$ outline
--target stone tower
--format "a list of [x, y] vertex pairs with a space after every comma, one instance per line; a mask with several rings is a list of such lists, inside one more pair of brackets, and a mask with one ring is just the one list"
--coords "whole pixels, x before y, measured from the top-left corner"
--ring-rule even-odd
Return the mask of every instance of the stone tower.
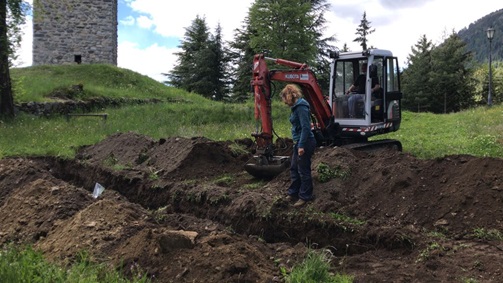
[[117, 40], [118, 36], [117, 27], [117, 0], [40, 0], [41, 5], [34, 6], [33, 35], [33, 65], [52, 64], [64, 64], [75, 63], [79, 64], [102, 63], [117, 65]]

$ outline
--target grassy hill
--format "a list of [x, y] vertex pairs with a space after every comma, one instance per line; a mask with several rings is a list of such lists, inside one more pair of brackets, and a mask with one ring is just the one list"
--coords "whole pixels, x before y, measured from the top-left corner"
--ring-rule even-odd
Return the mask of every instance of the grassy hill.
[[161, 83], [133, 71], [126, 69], [104, 64], [86, 64], [84, 65], [47, 65], [12, 69], [11, 74], [14, 83], [16, 103], [51, 101], [51, 97], [55, 90], [67, 89], [74, 85], [82, 85], [84, 90], [76, 99], [87, 99], [95, 97], [155, 99], [182, 99], [186, 101], [197, 102], [204, 100], [201, 96], [178, 89], [172, 87], [168, 87]]
[[[69, 88], [73, 85], [83, 84], [83, 92], [72, 98], [85, 100], [93, 97], [159, 99], [166, 103], [135, 105], [95, 109], [96, 112], [109, 114], [106, 120], [97, 117], [75, 117], [68, 119], [62, 116], [46, 117], [38, 117], [22, 113], [13, 121], [0, 122], [0, 158], [8, 156], [50, 155], [72, 157], [79, 146], [93, 144], [114, 133], [131, 131], [146, 135], [155, 139], [172, 136], [190, 137], [203, 136], [215, 140], [231, 140], [251, 137], [251, 133], [260, 130], [260, 125], [254, 119], [253, 103], [235, 104], [216, 102], [182, 90], [166, 86], [161, 83], [132, 71], [108, 65], [67, 65], [65, 66], [41, 66], [13, 69], [11, 74], [15, 83], [15, 103], [52, 101], [55, 90]], [[481, 107], [446, 115], [404, 112], [400, 131], [376, 138], [394, 138], [401, 141], [405, 151], [421, 158], [432, 158], [455, 154], [466, 154], [478, 156], [493, 156], [503, 158], [503, 105], [497, 105], [490, 108]], [[282, 137], [290, 137], [288, 117], [290, 110], [279, 102], [273, 102], [273, 119], [276, 133]]]

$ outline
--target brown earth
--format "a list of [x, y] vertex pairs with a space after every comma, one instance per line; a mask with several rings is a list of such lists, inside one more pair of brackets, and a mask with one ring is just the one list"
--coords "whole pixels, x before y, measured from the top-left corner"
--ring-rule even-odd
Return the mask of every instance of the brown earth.
[[[313, 159], [316, 200], [297, 210], [283, 198], [290, 179], [288, 171], [271, 180], [261, 182], [247, 174], [242, 168], [252, 153], [233, 151], [235, 144], [241, 144], [251, 151], [251, 141], [216, 142], [201, 138], [168, 138], [157, 141], [134, 133], [112, 135], [98, 144], [80, 148], [76, 159], [66, 160], [50, 157], [26, 158], [5, 158], [0, 160], [0, 243], [31, 244], [50, 260], [65, 264], [71, 263], [79, 252], [87, 251], [92, 259], [123, 269], [129, 277], [143, 271], [156, 282], [283, 282], [280, 267], [289, 270], [304, 259], [308, 248], [329, 251], [332, 255], [331, 272], [354, 275], [355, 282], [501, 282], [503, 274], [503, 159], [451, 156], [430, 160], [421, 160], [405, 153], [388, 151], [369, 153], [340, 148], [319, 148]], [[339, 172], [339, 176], [322, 183], [316, 169], [322, 163]], [[97, 199], [91, 195], [96, 182], [107, 188]]]

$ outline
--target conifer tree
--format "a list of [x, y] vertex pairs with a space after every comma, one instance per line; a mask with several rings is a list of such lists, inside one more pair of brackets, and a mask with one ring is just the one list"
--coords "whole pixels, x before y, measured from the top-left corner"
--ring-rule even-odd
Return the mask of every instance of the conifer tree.
[[429, 110], [430, 104], [430, 96], [433, 87], [429, 81], [432, 65], [431, 51], [434, 47], [431, 41], [427, 39], [426, 35], [423, 35], [413, 47], [411, 47], [412, 54], [409, 54], [407, 61], [408, 68], [404, 70], [402, 77], [402, 89], [404, 94], [404, 98], [402, 101], [402, 106], [407, 110], [420, 112]]
[[168, 78], [167, 84], [193, 92], [212, 99], [221, 100], [228, 95], [228, 56], [222, 40], [220, 23], [217, 27], [215, 37], [211, 34], [207, 25], [205, 18], [198, 15], [191, 25], [186, 30], [185, 36], [179, 47], [183, 50], [174, 54], [178, 56], [177, 64], [169, 74], [165, 74]]
[[453, 33], [443, 43], [438, 46], [434, 46], [428, 41], [424, 35], [412, 49], [412, 54], [408, 59], [409, 66], [404, 72], [402, 78], [402, 83], [404, 94], [403, 104], [404, 108], [413, 111], [426, 111], [436, 113], [447, 113], [460, 111], [474, 105], [475, 84], [470, 66], [472, 65], [472, 57], [471, 53], [466, 51], [465, 44], [457, 35]]
[[[313, 67], [319, 76], [319, 80], [326, 76], [320, 71], [324, 70], [328, 71], [326, 51], [332, 47], [328, 44], [333, 38], [322, 38], [323, 30], [325, 22], [324, 13], [329, 7], [326, 0], [315, 0], [311, 1], [297, 0], [256, 0], [251, 7], [242, 29], [236, 30], [235, 41], [232, 45], [235, 51], [234, 58], [242, 58], [247, 63], [241, 63], [235, 71], [235, 77], [234, 94], [239, 96], [243, 93], [250, 93], [251, 66], [254, 53], [263, 53], [270, 57], [279, 58], [305, 63]], [[328, 85], [328, 75], [326, 75]]]
[[317, 54], [314, 64], [312, 66], [316, 74], [318, 83], [323, 91], [328, 95], [328, 91], [330, 83], [330, 66], [329, 51], [336, 49], [331, 43], [336, 41], [335, 36], [324, 37], [324, 32], [326, 29], [326, 20], [324, 15], [325, 11], [328, 11], [330, 7], [326, 0], [311, 0], [312, 7], [311, 9], [314, 19], [311, 28], [315, 33]]
[[228, 48], [225, 45], [222, 38], [222, 29], [219, 23], [215, 31], [215, 35], [211, 39], [210, 44], [210, 48], [212, 51], [209, 64], [211, 65], [211, 75], [213, 95], [211, 96], [216, 100], [227, 100], [229, 96], [229, 90], [230, 78], [229, 69], [230, 57]]
[[233, 66], [234, 66], [232, 78], [231, 82], [233, 86], [232, 91], [232, 100], [235, 102], [242, 102], [252, 98], [250, 80], [251, 82], [252, 67], [253, 57], [255, 53], [249, 43], [249, 39], [252, 33], [249, 23], [249, 17], [246, 17], [244, 21], [241, 29], [235, 29], [234, 40], [230, 44], [231, 49], [230, 54]]
[[355, 42], [359, 42], [362, 47], [362, 50], [367, 50], [367, 43], [368, 41], [367, 36], [371, 34], [376, 30], [371, 28], [371, 22], [367, 20], [366, 16], [366, 12], [364, 12], [363, 15], [362, 19], [359, 26], [358, 26], [356, 34], [357, 36], [358, 37], [353, 40]]
[[466, 50], [466, 45], [457, 34], [453, 32], [443, 43], [433, 50], [432, 55], [432, 70], [430, 79], [434, 88], [432, 89], [431, 110], [435, 113], [447, 113], [460, 111], [474, 105], [473, 95], [474, 91], [474, 82], [472, 76], [472, 69], [470, 67], [472, 58], [472, 54]]
[[249, 39], [252, 49], [259, 53], [265, 53], [269, 56], [277, 58], [286, 58], [293, 61], [309, 63], [313, 62], [316, 57], [316, 33], [311, 28], [314, 18], [311, 12], [311, 5], [310, 1], [296, 0], [279, 0], [275, 1], [265, 0], [257, 0], [250, 9], [249, 15], [251, 28], [254, 32]]
[[173, 69], [171, 73], [167, 75], [169, 84], [176, 87], [195, 92], [195, 85], [200, 78], [200, 74], [195, 73], [199, 71], [198, 68], [200, 67], [197, 60], [200, 59], [201, 55], [208, 46], [209, 38], [209, 30], [207, 26], [205, 18], [197, 15], [190, 26], [186, 28], [183, 40], [180, 45], [181, 51], [174, 54], [179, 57], [177, 60], [178, 64]]

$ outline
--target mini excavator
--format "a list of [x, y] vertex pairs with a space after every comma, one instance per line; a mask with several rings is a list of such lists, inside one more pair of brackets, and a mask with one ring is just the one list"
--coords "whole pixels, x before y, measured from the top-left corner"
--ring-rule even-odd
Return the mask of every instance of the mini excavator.
[[[245, 166], [245, 170], [250, 174], [258, 178], [271, 178], [281, 173], [290, 166], [290, 156], [275, 156], [276, 150], [273, 141], [272, 100], [271, 85], [274, 81], [297, 84], [301, 89], [304, 97], [310, 105], [312, 120], [312, 130], [315, 136], [318, 146], [334, 146], [345, 147], [360, 150], [374, 150], [384, 148], [390, 148], [401, 152], [402, 146], [398, 140], [389, 139], [369, 140], [370, 137], [396, 131], [400, 128], [401, 118], [401, 105], [402, 93], [400, 89], [400, 76], [398, 60], [390, 51], [379, 49], [370, 49], [362, 52], [330, 52], [331, 64], [329, 93], [324, 95], [318, 83], [315, 73], [307, 64], [267, 57], [262, 54], [255, 54], [253, 61], [253, 71], [251, 84], [254, 92], [255, 110], [255, 119], [261, 120], [261, 132], [251, 133], [255, 140], [256, 148], [255, 155]], [[362, 65], [366, 65], [368, 69], [365, 75], [365, 90], [353, 93], [347, 91], [360, 74]], [[268, 70], [267, 62], [288, 67], [283, 69]], [[377, 80], [380, 87], [377, 91], [371, 87], [373, 81]], [[355, 103], [347, 103], [351, 96], [358, 96]], [[349, 109], [350, 104], [355, 109]]]

